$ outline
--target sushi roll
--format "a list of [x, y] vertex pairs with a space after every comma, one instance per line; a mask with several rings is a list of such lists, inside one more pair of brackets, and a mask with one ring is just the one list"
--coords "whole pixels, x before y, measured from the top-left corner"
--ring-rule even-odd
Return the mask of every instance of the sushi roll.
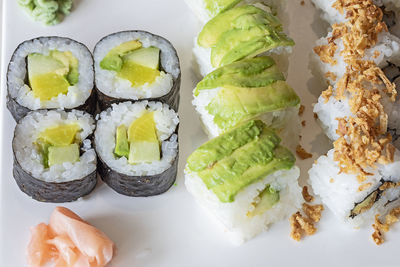
[[[321, 78], [320, 80], [324, 83], [332, 84], [336, 83], [338, 78], [344, 76], [346, 69], [346, 57], [342, 55], [342, 51], [345, 49], [344, 40], [337, 32], [333, 31], [326, 36], [317, 40], [317, 45], [314, 49], [314, 53], [311, 53], [310, 67], [314, 75]], [[387, 32], [384, 31], [377, 33], [377, 43], [371, 47], [369, 47], [364, 51], [363, 60], [369, 60], [375, 62], [375, 64], [381, 68], [389, 66], [389, 61], [397, 65], [400, 65], [400, 39], [397, 37]]]
[[285, 145], [291, 148], [295, 148], [297, 144], [300, 127], [298, 112], [300, 100], [296, 93], [286, 82], [283, 74], [279, 70], [273, 59], [269, 57], [256, 57], [235, 62], [221, 67], [207, 75], [197, 86], [194, 91], [194, 97], [193, 104], [200, 116], [206, 132], [210, 138], [216, 137], [244, 121], [256, 118], [260, 119], [269, 126], [277, 130], [284, 141]]
[[22, 191], [36, 200], [46, 202], [67, 202], [75, 200], [90, 193], [94, 188], [97, 182], [96, 173], [97, 160], [95, 151], [91, 145], [91, 139], [95, 126], [94, 120], [91, 115], [83, 111], [73, 110], [68, 112], [56, 110], [42, 111], [33, 111], [29, 113], [19, 121], [15, 129], [12, 145], [14, 153], [14, 163], [13, 172], [15, 181]]
[[185, 0], [186, 3], [191, 9], [201, 22], [203, 24], [207, 23], [211, 19], [217, 15], [238, 5], [253, 4], [261, 3], [270, 9], [272, 13], [280, 17], [284, 12], [287, 2], [286, 0], [266, 0], [262, 1], [252, 0], [199, 0]]
[[[358, 5], [360, 1], [350, 0], [343, 1], [331, 0], [311, 0], [317, 8], [321, 10], [321, 17], [325, 20], [332, 25], [336, 23], [340, 23], [344, 22], [348, 19], [346, 16], [348, 11], [354, 6]], [[369, 2], [370, 4], [374, 4], [382, 10], [383, 20], [386, 24], [388, 28], [391, 33], [400, 37], [400, 23], [398, 23], [400, 16], [400, 2], [397, 0], [374, 0]]]
[[250, 58], [262, 54], [269, 55], [275, 59], [281, 70], [286, 71], [288, 54], [291, 53], [291, 48], [295, 42], [283, 32], [282, 25], [278, 18], [269, 11], [254, 5], [243, 5], [228, 10], [219, 14], [209, 21], [204, 26], [195, 41], [193, 51], [197, 64], [198, 71], [203, 77], [217, 68], [246, 58]]
[[295, 165], [295, 158], [290, 151], [280, 145], [280, 139], [274, 131], [258, 120], [253, 120], [244, 123], [233, 129], [205, 143], [195, 150], [188, 158], [185, 170], [185, 184], [187, 189], [194, 197], [200, 206], [204, 208], [223, 225], [230, 240], [235, 244], [240, 244], [267, 229], [269, 225], [286, 217], [300, 207], [302, 203], [301, 189], [298, 184], [299, 170]]
[[103, 110], [111, 106], [111, 104], [130, 100], [156, 100], [170, 105], [174, 110], [178, 110], [179, 104], [179, 95], [181, 76], [179, 61], [176, 50], [169, 41], [162, 37], [143, 31], [125, 31], [111, 34], [101, 39], [96, 45], [94, 50], [95, 72], [95, 81], [100, 109]]
[[179, 121], [177, 113], [166, 104], [159, 102], [140, 101], [133, 103], [128, 101], [113, 105], [99, 114], [95, 136], [95, 146], [99, 159], [98, 171], [103, 181], [118, 193], [130, 196], [150, 196], [160, 194], [168, 190], [172, 185], [176, 178], [178, 162], [178, 125]]
[[357, 228], [373, 222], [373, 219], [376, 214], [385, 214], [400, 203], [400, 178], [398, 174], [400, 173], [400, 153], [397, 149], [394, 154], [394, 159], [392, 163], [386, 164], [378, 164], [376, 167], [369, 170], [371, 174], [360, 184], [357, 174], [341, 172], [337, 161], [334, 160], [334, 151], [333, 149], [328, 152], [326, 156], [321, 156], [313, 165], [309, 172], [309, 176], [314, 192], [321, 197], [323, 202], [335, 215], [340, 221], [351, 227]]
[[94, 81], [93, 61], [91, 53], [86, 46], [71, 39], [62, 37], [41, 37], [26, 41], [20, 44], [14, 52], [8, 67], [7, 78], [7, 106], [16, 121], [25, 116], [29, 111], [43, 109], [76, 109], [83, 110], [92, 114], [95, 110], [96, 106], [96, 95], [93, 89]]

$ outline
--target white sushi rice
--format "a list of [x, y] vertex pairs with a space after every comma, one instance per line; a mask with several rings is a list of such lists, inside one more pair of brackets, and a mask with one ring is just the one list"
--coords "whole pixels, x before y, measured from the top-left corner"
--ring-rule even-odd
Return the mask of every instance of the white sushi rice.
[[340, 173], [339, 167], [337, 162], [333, 160], [334, 149], [327, 152], [327, 156], [321, 156], [313, 165], [309, 172], [310, 180], [314, 193], [320, 196], [323, 202], [334, 214], [339, 220], [352, 227], [358, 228], [362, 226], [371, 224], [375, 215], [379, 214], [383, 215], [394, 206], [399, 204], [399, 201], [395, 201], [389, 205], [384, 205], [389, 201], [394, 200], [400, 197], [400, 188], [396, 188], [388, 190], [381, 196], [380, 200], [373, 205], [372, 208], [354, 217], [354, 219], [350, 218], [350, 213], [356, 203], [361, 202], [369, 194], [380, 185], [380, 180], [400, 182], [400, 152], [396, 150], [393, 163], [385, 165], [378, 164], [376, 169], [367, 170], [373, 174], [363, 183], [372, 183], [371, 187], [359, 192], [360, 183], [357, 180], [357, 175], [352, 174]]
[[[381, 68], [387, 66], [387, 60], [397, 65], [400, 65], [400, 39], [392, 34], [386, 32], [378, 33], [378, 43], [373, 47], [366, 50], [363, 59], [373, 61]], [[341, 55], [340, 57], [340, 52], [344, 50], [343, 40], [337, 39], [334, 41], [337, 47], [334, 57], [338, 64], [333, 65], [321, 61], [319, 57], [315, 52], [311, 52], [310, 67], [312, 71], [315, 75], [332, 84], [336, 82], [325, 76], [326, 73], [329, 72], [335, 75], [339, 79], [345, 74], [347, 65]], [[328, 38], [332, 36], [332, 32], [330, 32], [327, 37], [324, 37], [316, 41], [316, 46], [327, 45], [328, 43]], [[378, 56], [374, 53], [378, 51]]]
[[[211, 48], [205, 48], [198, 45], [197, 38], [195, 38], [194, 41], [193, 51], [194, 61], [194, 67], [195, 71], [199, 73], [203, 77], [217, 68], [212, 67], [211, 60]], [[257, 56], [269, 56], [273, 58], [277, 65], [280, 70], [286, 75], [288, 70], [288, 60], [289, 56], [292, 52], [292, 47], [288, 46], [280, 46], [282, 47], [277, 47], [270, 50]]]
[[[185, 173], [185, 184], [187, 189], [194, 197], [197, 203], [201, 206], [220, 222], [232, 243], [238, 245], [252, 238], [258, 234], [268, 229], [269, 225], [285, 218], [300, 208], [303, 201], [300, 188], [297, 180], [300, 174], [299, 168], [295, 166], [289, 170], [279, 170], [242, 189], [235, 197], [234, 201], [230, 203], [222, 203], [214, 193], [206, 187], [201, 178], [195, 172], [191, 172], [186, 166]], [[253, 217], [246, 216], [250, 212], [254, 209], [253, 204], [259, 194], [264, 189], [269, 185], [280, 192], [280, 201], [264, 213]]]
[[[168, 105], [157, 102], [140, 101], [135, 103], [125, 102], [117, 104], [113, 104], [110, 108], [102, 112], [98, 116], [97, 127], [95, 133], [95, 140], [96, 150], [99, 156], [107, 166], [117, 172], [132, 176], [153, 175], [159, 174], [168, 169], [174, 161], [178, 152], [178, 136], [174, 133], [179, 122], [179, 119], [176, 112], [171, 109]], [[119, 158], [114, 155], [114, 151], [116, 143], [115, 136], [117, 127], [123, 124], [129, 127], [131, 123], [143, 115], [147, 111], [154, 112], [154, 119], [157, 131], [157, 135], [161, 144], [162, 157], [160, 161], [155, 161], [151, 163], [129, 164], [126, 157]]]
[[[295, 107], [290, 107], [283, 110], [279, 110], [271, 112], [267, 112], [248, 119], [260, 119], [268, 126], [274, 128], [282, 139], [282, 144], [294, 150], [298, 144], [298, 134], [301, 128], [300, 121], [298, 116], [299, 106]], [[194, 97], [192, 103], [200, 116], [200, 117], [204, 130], [210, 139], [218, 136], [224, 132], [219, 126], [214, 123], [214, 116], [209, 113], [206, 108], [212, 100], [212, 99], [216, 97], [221, 87], [213, 89], [205, 90], [200, 90], [199, 95]]]
[[[83, 45], [68, 38], [54, 37], [37, 38], [23, 43], [16, 49], [9, 65], [8, 74], [7, 73], [9, 92], [10, 96], [14, 99], [21, 105], [31, 110], [55, 108], [66, 108], [71, 109], [84, 104], [89, 97], [92, 91], [94, 78], [93, 67], [93, 60], [90, 51]], [[79, 79], [77, 85], [69, 86], [67, 94], [61, 94], [49, 100], [42, 101], [34, 96], [32, 89], [24, 82], [27, 75], [27, 68], [26, 59], [29, 54], [34, 53], [39, 53], [47, 56], [51, 50], [69, 51], [78, 59], [79, 65]]]
[[[147, 98], [154, 98], [163, 96], [169, 93], [180, 73], [179, 62], [175, 50], [169, 42], [162, 38], [146, 32], [134, 31], [126, 31], [112, 34], [102, 39], [96, 46], [93, 54], [95, 63], [95, 76], [96, 86], [102, 93], [115, 98], [122, 98], [135, 100]], [[116, 71], [105, 70], [100, 67], [100, 63], [111, 49], [121, 44], [133, 40], [138, 40], [142, 43], [142, 47], [148, 47], [153, 46], [159, 48], [161, 52], [160, 55], [162, 70], [160, 74], [152, 84], [147, 83], [142, 86], [136, 87], [128, 80], [117, 77]]]
[[[87, 137], [93, 133], [95, 127], [94, 120], [89, 114], [81, 111], [74, 110], [70, 112], [50, 110], [52, 111], [43, 111], [31, 112], [18, 123], [15, 129], [15, 134], [13, 142], [13, 147], [16, 158], [23, 169], [37, 179], [47, 182], [64, 182], [81, 179], [96, 170], [97, 159], [95, 151], [91, 146], [91, 142]], [[84, 151], [79, 160], [74, 163], [66, 162], [62, 164], [57, 164], [53, 165], [48, 168], [44, 168], [42, 155], [39, 153], [34, 144], [37, 141], [39, 134], [47, 128], [55, 126], [61, 124], [78, 124], [81, 129], [76, 135], [76, 139], [83, 140], [81, 149]]]

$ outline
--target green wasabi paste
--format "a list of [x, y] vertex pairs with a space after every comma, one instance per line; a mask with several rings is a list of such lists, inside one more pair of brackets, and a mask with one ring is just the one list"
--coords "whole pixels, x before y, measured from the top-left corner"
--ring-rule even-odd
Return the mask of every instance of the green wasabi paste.
[[69, 14], [71, 10], [72, 4], [72, 0], [18, 0], [18, 4], [36, 21], [42, 22], [46, 25], [54, 25], [60, 23], [63, 17]]

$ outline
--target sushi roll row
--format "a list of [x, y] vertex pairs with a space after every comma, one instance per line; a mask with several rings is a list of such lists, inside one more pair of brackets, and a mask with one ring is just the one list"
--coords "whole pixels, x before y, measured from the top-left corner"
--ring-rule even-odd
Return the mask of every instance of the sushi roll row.
[[[322, 45], [318, 41], [318, 45], [314, 50], [325, 67], [321, 72], [325, 72], [326, 77], [330, 77], [328, 89], [322, 92], [314, 109], [324, 131], [333, 142], [333, 148], [315, 162], [309, 171], [310, 181], [315, 193], [319, 195], [323, 203], [343, 222], [354, 227], [359, 227], [373, 220], [375, 214], [384, 214], [400, 202], [400, 186], [398, 174], [400, 170], [400, 153], [398, 149], [399, 105], [396, 87], [400, 73], [398, 65], [398, 39], [389, 33], [383, 18], [383, 12], [374, 1], [348, 1], [358, 5], [343, 5], [343, 11], [348, 13], [345, 22], [333, 25], [333, 30], [327, 39], [327, 43]], [[343, 1], [337, 1], [334, 6], [340, 12]]]
[[235, 244], [241, 244], [267, 229], [269, 225], [286, 217], [298, 209], [303, 201], [300, 188], [298, 184], [299, 170], [295, 163], [295, 158], [290, 150], [297, 146], [300, 127], [298, 115], [300, 100], [294, 90], [287, 84], [286, 79], [275, 56], [266, 56], [266, 52], [287, 50], [295, 43], [283, 33], [281, 24], [278, 18], [274, 16], [264, 3], [248, 3], [237, 1], [225, 6], [230, 1], [187, 1], [219, 9], [218, 14], [206, 14], [210, 19], [205, 25], [196, 40], [195, 55], [200, 65], [203, 78], [197, 85], [193, 92], [194, 97], [193, 104], [200, 117], [202, 125], [210, 140], [199, 147], [188, 157], [185, 169], [185, 184], [187, 189], [201, 206], [220, 222], [231, 241]]
[[94, 63], [90, 51], [83, 45], [71, 39], [59, 37], [42, 37], [23, 42], [15, 51], [10, 62], [7, 76], [8, 94], [7, 105], [17, 123], [12, 144], [14, 155], [13, 175], [21, 190], [38, 201], [53, 202], [64, 202], [73, 201], [91, 192], [97, 183], [97, 172], [105, 183], [119, 193], [130, 196], [149, 196], [163, 193], [169, 189], [176, 179], [178, 158], [178, 129], [179, 119], [177, 113], [179, 105], [180, 75], [179, 59], [173, 46], [164, 38], [142, 31], [126, 31], [112, 34], [102, 39], [95, 47]]

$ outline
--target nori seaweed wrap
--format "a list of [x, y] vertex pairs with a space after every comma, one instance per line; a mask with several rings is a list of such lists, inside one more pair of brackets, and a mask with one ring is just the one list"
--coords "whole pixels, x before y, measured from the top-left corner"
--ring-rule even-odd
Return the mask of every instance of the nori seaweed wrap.
[[84, 45], [69, 38], [51, 36], [53, 37], [41, 37], [25, 41], [18, 46], [14, 52], [8, 66], [7, 79], [7, 107], [16, 121], [18, 121], [28, 113], [33, 110], [50, 109], [63, 109], [70, 110], [74, 109], [83, 110], [92, 114], [96, 111], [96, 94], [94, 89], [94, 81], [93, 58], [88, 48]]
[[179, 119], [177, 113], [166, 104], [159, 102], [150, 102], [146, 100], [133, 103], [129, 101], [115, 104], [99, 114], [94, 138], [95, 148], [98, 155], [98, 171], [103, 181], [120, 194], [137, 197], [157, 195], [165, 192], [172, 186], [176, 178], [178, 161], [178, 129]]
[[103, 110], [111, 106], [111, 104], [126, 101], [149, 100], [159, 101], [167, 104], [177, 111], [179, 106], [179, 95], [181, 78], [181, 74], [178, 56], [176, 50], [169, 41], [164, 38], [145, 31], [124, 31], [111, 34], [101, 39], [96, 45], [93, 53], [95, 64], [95, 83], [97, 91], [100, 109]]
[[48, 111], [42, 110], [40, 111], [32, 111], [20, 120], [15, 129], [12, 145], [14, 157], [13, 175], [15, 180], [22, 191], [36, 200], [46, 202], [70, 202], [90, 193], [94, 188], [97, 182], [96, 170], [97, 160], [95, 151], [92, 147], [91, 140], [95, 126], [93, 117], [86, 112], [74, 110], [69, 112], [52, 110]]

